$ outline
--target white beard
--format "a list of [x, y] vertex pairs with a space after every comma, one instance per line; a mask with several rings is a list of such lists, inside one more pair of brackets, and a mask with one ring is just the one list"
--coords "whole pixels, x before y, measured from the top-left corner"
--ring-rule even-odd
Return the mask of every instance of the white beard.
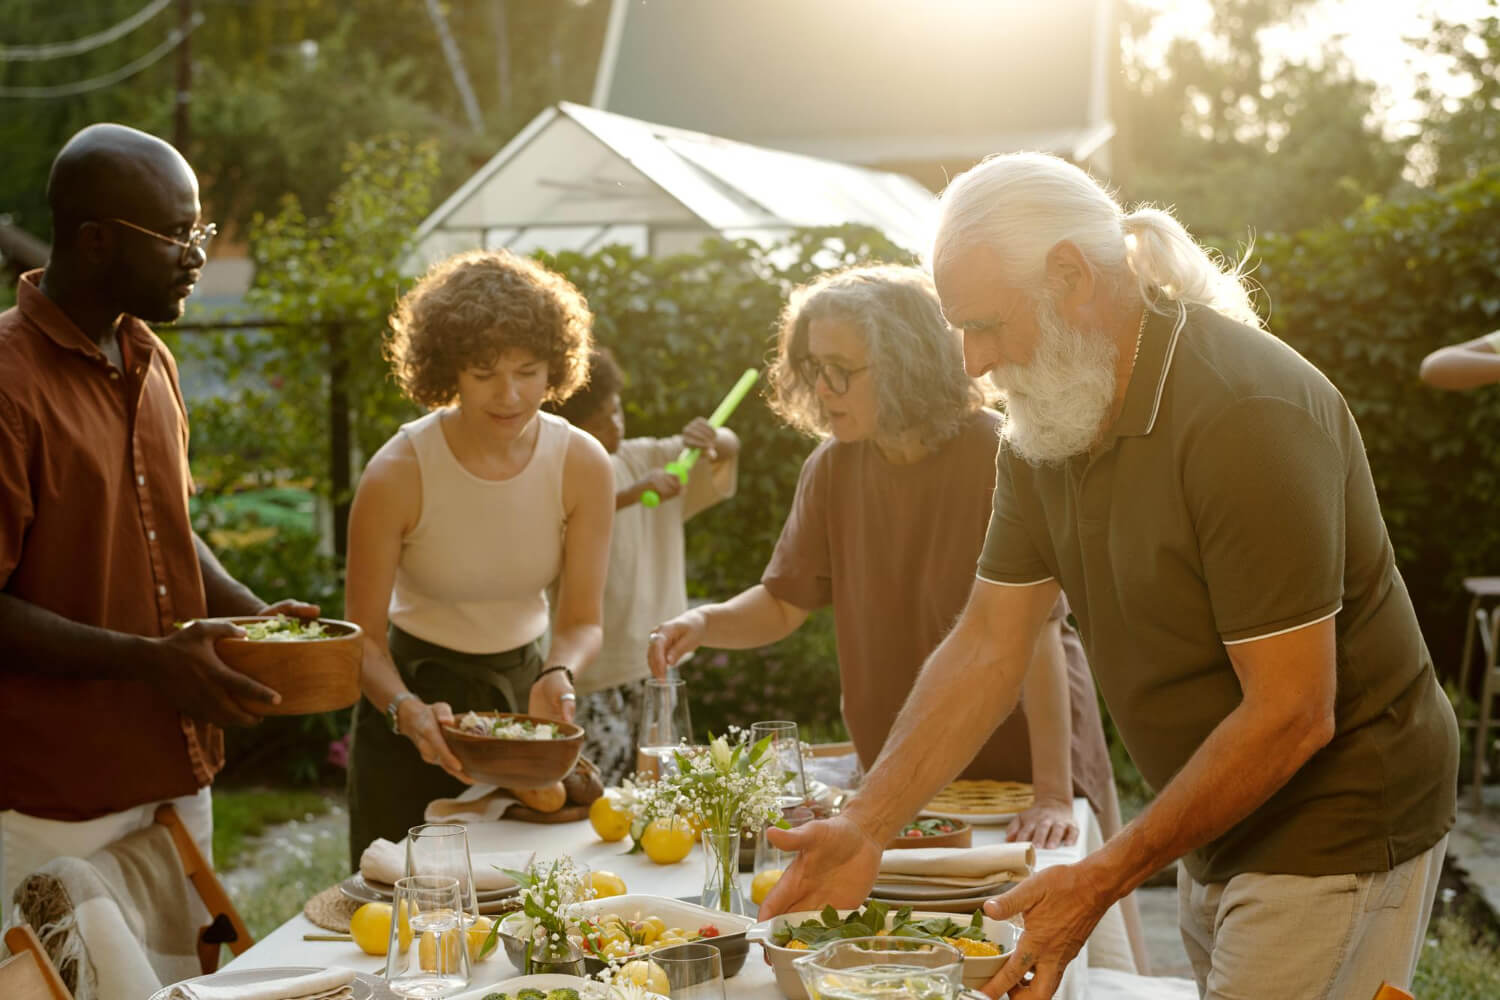
[[994, 368], [988, 375], [993, 385], [1000, 390], [1005, 402], [1005, 420], [1002, 436], [1031, 465], [1056, 465], [1087, 450], [1097, 439], [1114, 399], [1118, 351], [1113, 339], [1103, 334], [1068, 326], [1058, 315], [1051, 297], [1040, 301], [1035, 312], [1040, 334], [1033, 360], [1025, 366], [1012, 365]]

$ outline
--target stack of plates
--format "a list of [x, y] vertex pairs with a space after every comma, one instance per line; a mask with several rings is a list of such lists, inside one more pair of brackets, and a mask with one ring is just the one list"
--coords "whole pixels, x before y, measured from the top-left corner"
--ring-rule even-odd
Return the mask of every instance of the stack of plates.
[[[316, 967], [270, 967], [265, 968], [223, 971], [192, 978], [163, 988], [151, 996], [150, 1000], [166, 1000], [176, 985], [199, 985], [220, 988], [238, 988], [248, 989], [277, 980], [322, 971]], [[395, 994], [391, 992], [381, 976], [364, 973], [355, 973], [355, 979], [350, 985], [352, 1000], [396, 1000]]]
[[971, 912], [987, 900], [1005, 891], [1015, 883], [1007, 879], [971, 888], [893, 881], [876, 881], [869, 897], [897, 906], [911, 906], [916, 909], [944, 912]]
[[[339, 883], [339, 889], [347, 897], [360, 902], [384, 902], [389, 903], [393, 901], [394, 887], [387, 884], [366, 880], [362, 874], [357, 872]], [[499, 913], [503, 908], [500, 904], [518, 894], [519, 886], [513, 886], [491, 890], [476, 890], [476, 896], [480, 913]]]

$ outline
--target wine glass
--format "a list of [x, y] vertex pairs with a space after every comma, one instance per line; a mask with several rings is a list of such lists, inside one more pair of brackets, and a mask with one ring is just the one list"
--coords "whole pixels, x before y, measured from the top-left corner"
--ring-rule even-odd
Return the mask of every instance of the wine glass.
[[802, 759], [801, 744], [797, 723], [789, 721], [778, 720], [754, 722], [751, 727], [750, 740], [752, 747], [769, 736], [766, 754], [775, 761], [783, 776], [783, 787], [777, 803], [784, 809], [802, 804], [808, 795]]
[[725, 1000], [725, 988], [720, 950], [714, 946], [700, 943], [687, 943], [655, 950], [649, 959], [661, 968], [667, 979], [671, 1000]]
[[638, 770], [644, 773], [660, 773], [662, 765], [684, 741], [692, 742], [692, 728], [685, 681], [678, 677], [670, 676], [664, 679], [646, 678], [639, 736]]
[[[407, 876], [395, 882], [392, 910], [394, 915], [388, 945], [385, 977], [390, 991], [398, 996], [426, 1000], [451, 996], [466, 989], [470, 983], [465, 919], [458, 879], [447, 876]], [[402, 947], [402, 923], [409, 925], [410, 945]]]
[[471, 923], [478, 916], [477, 897], [474, 882], [466, 828], [459, 824], [422, 824], [409, 829], [406, 844], [405, 875], [410, 876], [447, 876], [458, 880], [462, 908]]

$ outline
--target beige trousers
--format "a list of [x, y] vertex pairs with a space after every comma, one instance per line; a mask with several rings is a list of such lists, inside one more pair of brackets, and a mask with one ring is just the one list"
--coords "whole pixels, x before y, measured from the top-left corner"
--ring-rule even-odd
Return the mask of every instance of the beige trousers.
[[1315, 877], [1246, 873], [1222, 883], [1199, 884], [1179, 865], [1179, 929], [1202, 996], [1214, 1000], [1244, 1000], [1283, 997], [1310, 1000], [1371, 1000], [1383, 980], [1408, 989], [1423, 944], [1446, 850], [1446, 837], [1432, 848], [1386, 872]]
[[[156, 808], [163, 803], [153, 802], [83, 822], [68, 822], [38, 818], [14, 811], [0, 811], [0, 926], [9, 920], [14, 890], [25, 877], [52, 859], [60, 857], [86, 858], [110, 844], [153, 823]], [[212, 858], [213, 813], [210, 788], [206, 785], [196, 793], [170, 800], [183, 824], [207, 860]]]

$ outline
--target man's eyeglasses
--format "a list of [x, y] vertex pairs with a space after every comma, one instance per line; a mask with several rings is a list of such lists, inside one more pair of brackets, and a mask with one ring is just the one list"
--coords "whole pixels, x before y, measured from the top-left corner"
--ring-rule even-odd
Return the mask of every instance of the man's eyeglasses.
[[821, 377], [835, 395], [844, 395], [848, 390], [852, 376], [869, 369], [869, 364], [856, 368], [850, 368], [834, 363], [824, 363], [809, 355], [798, 359], [795, 363], [799, 376], [813, 389]]
[[217, 235], [217, 226], [213, 224], [193, 227], [185, 240], [180, 239], [154, 231], [123, 219], [110, 217], [101, 221], [116, 223], [180, 248], [180, 262], [186, 264], [193, 251], [202, 249], [206, 258], [208, 243]]

